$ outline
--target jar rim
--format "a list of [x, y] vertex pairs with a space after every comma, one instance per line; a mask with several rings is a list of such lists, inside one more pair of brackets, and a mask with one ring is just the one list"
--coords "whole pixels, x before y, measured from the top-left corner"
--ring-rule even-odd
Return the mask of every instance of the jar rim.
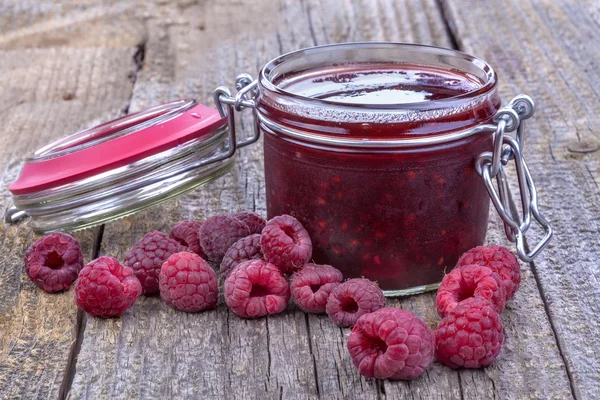
[[[317, 105], [327, 106], [344, 107], [351, 109], [364, 109], [388, 111], [393, 110], [427, 110], [455, 106], [457, 102], [471, 102], [476, 98], [489, 93], [497, 87], [497, 75], [494, 69], [486, 62], [479, 58], [457, 50], [428, 45], [399, 42], [390, 42], [378, 41], [376, 42], [351, 42], [321, 45], [288, 52], [269, 61], [261, 70], [259, 76], [259, 83], [266, 90], [293, 100], [307, 102]], [[407, 49], [444, 57], [453, 57], [464, 60], [477, 67], [485, 76], [486, 80], [476, 89], [441, 99], [412, 102], [378, 104], [370, 103], [352, 103], [316, 98], [293, 93], [278, 86], [272, 81], [278, 76], [271, 76], [284, 64], [304, 57], [335, 50], [346, 50], [374, 49], [381, 48], [398, 50]]]

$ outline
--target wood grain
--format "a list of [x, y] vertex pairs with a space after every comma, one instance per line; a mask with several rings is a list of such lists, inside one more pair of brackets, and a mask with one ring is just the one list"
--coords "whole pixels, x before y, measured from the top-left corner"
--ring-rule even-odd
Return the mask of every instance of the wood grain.
[[[461, 2], [447, 1], [446, 9], [462, 48], [487, 59], [500, 74], [501, 90], [506, 100], [520, 92], [529, 93], [537, 103], [537, 112], [532, 122], [528, 124], [526, 153], [534, 179], [539, 187], [542, 207], [557, 233], [549, 248], [531, 265], [551, 319], [554, 332], [571, 379], [573, 396], [583, 399], [600, 397], [600, 340], [598, 336], [600, 308], [600, 248], [598, 240], [599, 179], [600, 152], [580, 153], [569, 150], [580, 146], [589, 147], [600, 143], [600, 82], [595, 65], [600, 56], [597, 38], [600, 33], [597, 2], [541, 1], [508, 1], [497, 7], [475, 1], [468, 8]], [[531, 241], [540, 240], [540, 233], [533, 232]]]
[[[22, 165], [22, 160], [30, 153], [48, 142], [99, 118], [110, 118], [127, 104], [131, 83], [127, 76], [133, 66], [132, 49], [105, 51], [98, 49], [37, 49], [24, 51], [0, 50], [0, 85], [7, 89], [2, 91], [3, 109], [3, 142], [11, 145], [0, 146], [0, 161], [3, 171], [0, 193], [4, 210], [9, 204], [7, 185], [15, 179]], [[26, 224], [9, 227], [2, 224], [0, 228], [0, 337], [0, 398], [24, 398], [57, 397], [62, 382], [69, 365], [69, 356], [76, 337], [77, 309], [72, 298], [72, 291], [49, 296], [36, 288], [22, 272], [24, 250], [36, 239]], [[93, 256], [93, 241], [97, 234], [97, 230], [78, 233], [87, 261]], [[75, 93], [73, 100], [63, 100], [65, 93]], [[105, 84], [112, 75], [114, 84]], [[96, 85], [95, 92], [90, 90], [90, 85]]]
[[[136, 397], [208, 393], [213, 397], [236, 398], [317, 398], [380, 397], [379, 383], [361, 378], [351, 365], [344, 345], [348, 331], [332, 326], [325, 317], [308, 317], [293, 308], [284, 314], [255, 321], [244, 321], [230, 314], [222, 305], [216, 310], [198, 317], [175, 312], [154, 299], [143, 299], [118, 323], [88, 318], [71, 394], [73, 398], [88, 397]], [[220, 84], [231, 83], [238, 73], [248, 71], [255, 73], [268, 60], [284, 52], [325, 42], [373, 39], [416, 40], [447, 45], [447, 39], [433, 36], [443, 31], [439, 12], [432, 1], [423, 17], [438, 21], [433, 32], [409, 24], [400, 26], [384, 12], [393, 2], [383, 2], [371, 17], [362, 16], [360, 11], [364, 4], [344, 2], [342, 14], [337, 2], [307, 2], [283, 1], [278, 4], [263, 2], [243, 4], [229, 2], [186, 7], [181, 16], [171, 15], [172, 20], [185, 20], [181, 25], [171, 26], [155, 21], [149, 23], [145, 64], [134, 90], [132, 110], [175, 97], [190, 96], [209, 102], [213, 89]], [[228, 212], [243, 208], [256, 210], [264, 214], [264, 180], [262, 166], [262, 144], [242, 150], [233, 173], [177, 200], [106, 226], [101, 251], [119, 256], [145, 232], [155, 228], [166, 230], [179, 219], [192, 216], [199, 218], [219, 212]], [[132, 380], [124, 367], [133, 365], [143, 372], [152, 371], [158, 373], [149, 388], [142, 385], [139, 378]], [[187, 379], [163, 371], [173, 371], [178, 366], [194, 365], [198, 372]], [[185, 333], [196, 331], [222, 339], [210, 347]], [[365, 18], [375, 19], [385, 15], [389, 21], [386, 29], [364, 27]], [[158, 349], [153, 346], [155, 336], [174, 338], [173, 347]], [[459, 393], [457, 376], [452, 372], [445, 391]], [[338, 359], [332, 366], [329, 354], [334, 342]], [[250, 120], [242, 118], [242, 127], [247, 133]], [[341, 33], [333, 39], [327, 36], [329, 30]], [[140, 357], [149, 346], [151, 356]], [[196, 348], [198, 352], [186, 353], [189, 348]], [[122, 338], [138, 338], [134, 343]], [[161, 327], [179, 327], [175, 331]], [[345, 31], [345, 26], [359, 28]]]
[[[549, 214], [559, 233], [547, 253], [530, 265], [522, 265], [523, 285], [503, 314], [505, 343], [498, 361], [486, 369], [454, 371], [434, 362], [424, 376], [412, 382], [385, 382], [362, 378], [352, 366], [345, 345], [349, 330], [335, 327], [326, 316], [305, 315], [291, 304], [284, 314], [253, 321], [238, 319], [221, 303], [214, 311], [190, 315], [172, 310], [157, 298], [142, 298], [121, 319], [103, 320], [78, 314], [72, 302], [72, 291], [54, 297], [41, 293], [21, 273], [21, 254], [33, 238], [26, 225], [0, 229], [0, 398], [34, 398], [66, 395], [72, 398], [182, 398], [289, 399], [474, 398], [599, 398], [598, 319], [598, 202], [600, 175], [599, 153], [573, 153], [568, 146], [598, 143], [600, 82], [595, 64], [600, 52], [592, 40], [598, 36], [600, 13], [594, 1], [575, 3], [555, 1], [463, 2], [440, 0], [446, 19], [437, 0], [368, 0], [192, 1], [34, 2], [23, 8], [14, 0], [6, 3], [0, 16], [0, 96], [9, 107], [0, 110], [7, 127], [2, 137], [15, 138], [13, 145], [0, 147], [2, 205], [9, 205], [6, 187], [16, 176], [24, 156], [51, 139], [102, 120], [176, 98], [191, 97], [212, 105], [212, 90], [223, 83], [231, 87], [235, 76], [243, 71], [255, 74], [266, 61], [287, 51], [325, 43], [368, 40], [405, 41], [460, 48], [488, 60], [499, 71], [504, 99], [523, 90], [533, 95], [540, 109], [529, 129], [526, 153]], [[136, 215], [78, 235], [89, 257], [95, 253], [94, 239], [102, 238], [99, 253], [119, 257], [144, 234], [151, 229], [167, 230], [178, 220], [246, 209], [266, 213], [261, 143], [241, 150], [232, 172], [200, 189]], [[414, 311], [433, 328], [437, 323], [433, 293], [388, 301], [390, 305]], [[488, 242], [506, 244], [497, 217], [491, 221]], [[249, 135], [251, 118], [247, 114], [238, 119], [242, 132]]]
[[[60, 10], [58, 6], [34, 4], [18, 7], [16, 3], [0, 5], [0, 99], [3, 106], [0, 111], [2, 143], [0, 147], [0, 202], [3, 210], [10, 205], [7, 187], [16, 177], [22, 165], [22, 160], [36, 149], [65, 134], [118, 115], [127, 107], [132, 88], [131, 73], [135, 68], [133, 57], [138, 39], [124, 36], [117, 47], [107, 48], [103, 36], [95, 32], [95, 48], [83, 48], [73, 44], [77, 40], [60, 39], [62, 47], [57, 47], [54, 33], [58, 27], [48, 16], [59, 16], [65, 21], [74, 19], [68, 6]], [[10, 227], [0, 224], [0, 399], [57, 398], [68, 377], [76, 342], [78, 312], [73, 300], [73, 290], [49, 296], [33, 285], [23, 272], [22, 256], [26, 249], [36, 238], [26, 224]], [[86, 261], [93, 257], [98, 229], [78, 233]], [[30, 43], [32, 48], [23, 49], [25, 42]]]
[[[566, 397], [570, 395], [568, 380], [532, 274], [525, 268], [523, 290], [510, 306], [505, 320], [507, 340], [502, 358], [496, 365], [483, 371], [457, 373], [435, 363], [426, 376], [412, 383], [371, 381], [361, 378], [351, 365], [345, 347], [348, 331], [334, 327], [324, 316], [306, 316], [293, 309], [282, 315], [255, 321], [241, 321], [222, 307], [198, 317], [181, 314], [169, 309], [155, 299], [143, 299], [119, 322], [88, 319], [72, 391], [73, 397], [136, 397], [201, 394], [229, 398], [316, 398], [440, 397], [445, 398], [510, 397]], [[171, 27], [154, 20], [149, 23], [145, 66], [135, 87], [132, 105], [136, 109], [177, 96], [190, 96], [208, 100], [214, 87], [231, 81], [237, 73], [256, 70], [268, 59], [289, 50], [329, 42], [361, 40], [405, 40], [449, 46], [451, 42], [434, 2], [396, 4], [392, 2], [377, 2], [377, 8], [363, 2], [306, 2], [280, 2], [276, 8], [259, 2], [245, 10], [241, 4], [207, 4], [185, 7], [181, 23]], [[200, 218], [214, 213], [249, 208], [264, 212], [262, 157], [261, 145], [243, 150], [233, 173], [175, 201], [107, 226], [103, 240], [103, 252], [120, 255], [149, 229], [157, 228], [165, 230], [178, 219], [192, 216]], [[437, 323], [431, 294], [391, 302], [421, 314], [432, 327]], [[172, 374], [180, 367], [194, 365], [198, 373], [183, 377]], [[131, 365], [142, 375], [150, 374], [152, 383], [148, 388], [138, 376], [131, 380]], [[221, 341], [207, 341], [203, 335], [216, 336]], [[202, 332], [200, 341], [187, 333]], [[218, 21], [229, 21], [225, 29]], [[492, 232], [500, 232], [496, 222]], [[538, 351], [544, 358], [532, 357]], [[242, 119], [243, 125], [249, 126], [248, 119]], [[163, 349], [155, 346], [165, 342]], [[176, 12], [171, 18], [178, 20]]]

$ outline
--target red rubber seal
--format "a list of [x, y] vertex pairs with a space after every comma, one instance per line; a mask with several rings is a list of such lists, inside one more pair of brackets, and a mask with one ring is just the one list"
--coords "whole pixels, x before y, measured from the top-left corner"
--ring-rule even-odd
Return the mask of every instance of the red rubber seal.
[[17, 180], [8, 187], [13, 195], [25, 195], [67, 184], [127, 165], [153, 155], [172, 148], [196, 138], [207, 137], [226, 124], [226, 119], [221, 117], [216, 109], [199, 104], [189, 109], [178, 116], [164, 122], [91, 146], [52, 158], [36, 160], [27, 160]]

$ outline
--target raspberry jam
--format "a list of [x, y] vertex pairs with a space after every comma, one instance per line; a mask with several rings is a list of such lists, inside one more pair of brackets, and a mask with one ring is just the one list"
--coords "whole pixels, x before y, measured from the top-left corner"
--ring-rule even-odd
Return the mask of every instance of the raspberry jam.
[[[377, 281], [387, 295], [400, 295], [435, 289], [446, 271], [454, 267], [460, 254], [484, 242], [488, 219], [489, 197], [483, 182], [475, 170], [475, 158], [482, 152], [492, 150], [492, 137], [490, 133], [459, 134], [490, 121], [500, 104], [493, 71], [481, 61], [450, 50], [448, 57], [436, 57], [438, 49], [421, 46], [395, 45], [409, 47], [409, 51], [373, 48], [358, 49], [349, 45], [334, 46], [321, 58], [317, 47], [304, 54], [292, 53], [266, 66], [259, 81], [259, 95], [257, 103], [264, 139], [267, 211], [269, 217], [286, 213], [297, 217], [309, 232], [313, 242], [313, 258], [316, 263], [330, 264], [341, 270], [345, 278], [365, 277]], [[350, 51], [338, 51], [345, 46], [351, 46]], [[424, 53], [415, 57], [411, 52]]]

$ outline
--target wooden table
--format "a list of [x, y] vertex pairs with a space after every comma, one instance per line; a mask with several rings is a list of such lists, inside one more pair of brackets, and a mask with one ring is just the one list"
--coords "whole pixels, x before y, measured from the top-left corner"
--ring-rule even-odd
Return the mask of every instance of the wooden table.
[[[123, 318], [106, 320], [89, 317], [75, 307], [72, 291], [52, 296], [37, 289], [22, 272], [22, 254], [35, 237], [26, 224], [0, 227], [0, 398], [105, 398], [348, 399], [451, 398], [462, 399], [521, 398], [600, 399], [600, 243], [599, 238], [600, 192], [600, 5], [599, 1], [541, 0], [472, 1], [452, 0], [291, 0], [269, 1], [214, 0], [66, 1], [36, 1], [6, 0], [0, 4], [1, 200], [4, 207], [11, 205], [7, 185], [16, 178], [25, 156], [53, 139], [95, 123], [173, 99], [191, 97], [210, 104], [213, 89], [222, 84], [231, 85], [238, 72], [254, 73], [272, 57], [299, 48], [334, 42], [377, 40], [416, 42], [458, 48], [489, 61], [500, 74], [500, 90], [505, 101], [519, 93], [529, 93], [539, 108], [527, 131], [526, 156], [540, 192], [541, 205], [557, 231], [552, 244], [531, 265], [522, 264], [523, 284], [503, 315], [505, 342], [500, 358], [487, 369], [453, 371], [435, 362], [423, 377], [409, 383], [363, 379], [352, 366], [345, 347], [349, 330], [335, 327], [326, 316], [307, 315], [293, 308], [277, 316], [249, 321], [237, 318], [222, 304], [214, 311], [191, 315], [175, 311], [156, 298], [141, 298]], [[175, 221], [243, 209], [265, 212], [262, 144], [243, 149], [232, 172], [207, 186], [136, 215], [77, 234], [88, 261], [102, 254], [120, 257], [149, 229], [167, 230]], [[434, 293], [389, 301], [392, 305], [411, 310], [435, 327]], [[489, 242], [506, 244], [497, 218], [490, 222]]]

